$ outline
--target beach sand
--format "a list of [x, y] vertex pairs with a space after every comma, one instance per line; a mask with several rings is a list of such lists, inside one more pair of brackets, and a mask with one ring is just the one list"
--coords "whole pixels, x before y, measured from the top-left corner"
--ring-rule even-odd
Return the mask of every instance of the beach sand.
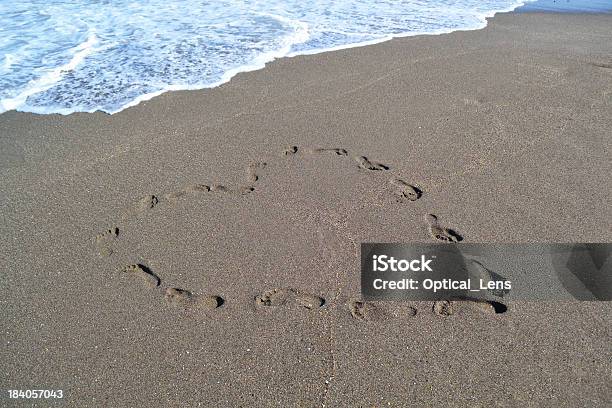
[[[510, 302], [506, 313], [496, 314], [467, 303], [452, 303], [450, 313], [431, 302], [359, 304], [359, 246], [361, 242], [435, 242], [424, 215], [435, 214], [441, 227], [454, 229], [467, 242], [612, 242], [612, 165], [610, 145], [612, 122], [612, 15], [528, 14], [498, 14], [484, 30], [398, 39], [376, 45], [275, 61], [262, 70], [241, 74], [216, 89], [168, 93], [111, 116], [102, 113], [42, 116], [11, 111], [0, 115], [0, 308], [0, 406], [142, 407], [147, 406], [608, 406], [612, 397], [611, 302]], [[63, 389], [63, 401], [9, 401], [6, 389]]]

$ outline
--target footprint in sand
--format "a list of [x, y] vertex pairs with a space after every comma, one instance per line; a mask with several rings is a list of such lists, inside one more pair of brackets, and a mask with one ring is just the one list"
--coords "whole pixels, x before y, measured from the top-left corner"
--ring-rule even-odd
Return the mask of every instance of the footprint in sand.
[[399, 318], [408, 318], [416, 316], [417, 310], [415, 307], [399, 303], [377, 302], [372, 302], [356, 300], [348, 302], [348, 308], [353, 318], [357, 320], [370, 321], [381, 321]]
[[175, 201], [185, 196], [190, 195], [209, 192], [212, 189], [208, 185], [198, 184], [194, 184], [196, 185], [191, 185], [181, 190], [175, 192], [169, 193], [164, 195], [164, 198], [171, 201]]
[[476, 300], [468, 300], [463, 302], [473, 307], [475, 307], [482, 311], [486, 313], [493, 314], [502, 314], [506, 312], [508, 308], [505, 304], [498, 302], [494, 301]]
[[448, 317], [454, 314], [458, 308], [465, 306], [472, 308], [475, 308], [483, 312], [490, 314], [504, 314], [507, 310], [507, 306], [500, 302], [492, 301], [469, 299], [463, 299], [465, 300], [453, 301], [444, 300], [434, 302], [432, 309], [433, 313], [442, 317]]
[[254, 183], [258, 181], [259, 180], [261, 171], [267, 166], [267, 163], [263, 162], [260, 162], [252, 164], [247, 168], [247, 179], [249, 183]]
[[252, 193], [254, 190], [255, 192], [255, 188], [251, 186], [242, 186], [244, 187], [239, 187], [236, 191], [237, 194], [240, 195], [244, 195]]
[[371, 171], [385, 171], [389, 170], [389, 167], [383, 164], [371, 161], [366, 157], [365, 156], [361, 156], [355, 158], [358, 164], [359, 168]]
[[226, 193], [240, 195], [246, 195], [256, 190], [253, 186], [247, 186], [239, 187], [238, 189], [234, 190], [231, 189], [223, 185], [219, 184], [213, 184], [210, 188], [210, 192]]
[[167, 304], [188, 310], [189, 309], [201, 308], [210, 310], [218, 308], [224, 304], [224, 300], [222, 297], [213, 295], [196, 295], [187, 290], [176, 288], [167, 288], [164, 293], [164, 298]]
[[158, 198], [154, 195], [148, 195], [140, 199], [136, 205], [137, 209], [142, 212], [142, 211], [146, 211], [151, 209], [155, 207], [159, 202]]
[[390, 180], [390, 182], [396, 189], [395, 194], [397, 202], [415, 201], [419, 199], [423, 194], [422, 190], [417, 187], [406, 182], [400, 179], [395, 178]]
[[366, 320], [366, 317], [370, 315], [372, 311], [376, 310], [375, 306], [366, 302], [358, 301], [353, 301], [349, 303], [349, 310], [353, 318], [360, 320]]
[[433, 313], [437, 315], [442, 317], [446, 317], [451, 316], [454, 312], [453, 303], [450, 301], [442, 300], [444, 301], [435, 301], [432, 307], [432, 309]]
[[286, 306], [302, 308], [310, 310], [315, 310], [321, 308], [325, 303], [325, 299], [316, 295], [301, 292], [294, 289], [274, 289], [263, 293], [263, 294], [255, 297], [255, 305], [257, 308], [262, 307], [273, 307]]
[[207, 185], [199, 184], [195, 185], [188, 186], [185, 191], [188, 193], [198, 193], [209, 192], [211, 188]]
[[291, 146], [284, 150], [282, 154], [285, 156], [289, 156], [294, 155], [298, 152], [298, 146]]
[[131, 276], [136, 277], [142, 280], [148, 287], [153, 288], [157, 287], [160, 283], [159, 277], [153, 273], [150, 269], [145, 266], [141, 264], [135, 264], [124, 267], [121, 271]]
[[96, 244], [99, 254], [104, 257], [111, 255], [113, 253], [112, 244], [117, 238], [119, 234], [119, 230], [117, 227], [113, 227], [96, 236]]
[[231, 191], [225, 186], [220, 184], [213, 184], [212, 186], [211, 184], [210, 191], [213, 192], [222, 192], [222, 193]]
[[435, 215], [431, 214], [426, 214], [425, 219], [429, 225], [429, 231], [431, 236], [435, 239], [439, 241], [446, 242], [458, 242], [463, 240], [463, 237], [453, 230], [448, 228], [443, 227], [439, 224], [438, 219]]
[[333, 153], [339, 156], [348, 156], [348, 152], [346, 149], [340, 148], [314, 148], [316, 149], [312, 149], [312, 153]]

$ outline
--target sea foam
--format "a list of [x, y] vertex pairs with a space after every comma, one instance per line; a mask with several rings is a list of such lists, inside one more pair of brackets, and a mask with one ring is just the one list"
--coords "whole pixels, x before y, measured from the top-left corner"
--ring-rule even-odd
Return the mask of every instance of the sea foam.
[[38, 113], [62, 113], [101, 111], [114, 113], [167, 91], [215, 87], [228, 81], [238, 73], [262, 68], [268, 62], [280, 57], [308, 54], [376, 43], [397, 37], [421, 34], [436, 34], [483, 28], [495, 12], [511, 10], [524, 3], [518, 0], [373, 0], [351, 1], [315, 0], [307, 2], [292, 0], [251, 1], [243, 0], [209, 1], [169, 0], [97, 2], [92, 0], [60, 1], [56, 0], [15, 2], [0, 0], [0, 112], [13, 109]]

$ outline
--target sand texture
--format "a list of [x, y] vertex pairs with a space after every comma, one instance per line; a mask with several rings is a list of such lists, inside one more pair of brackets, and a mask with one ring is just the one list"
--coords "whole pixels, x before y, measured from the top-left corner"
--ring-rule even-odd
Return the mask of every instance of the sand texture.
[[[385, 406], [520, 406], [549, 407], [608, 406], [612, 398], [612, 304], [608, 302], [512, 302], [503, 314], [477, 303], [367, 303], [359, 299], [359, 246], [361, 242], [612, 242], [612, 15], [498, 14], [484, 30], [399, 39], [372, 46], [278, 60], [259, 71], [241, 74], [223, 86], [209, 90], [168, 93], [112, 116], [103, 113], [42, 116], [11, 111], [0, 115], [0, 390], [0, 406], [151, 407], [236, 406]], [[63, 389], [63, 402], [8, 400], [5, 389]]]

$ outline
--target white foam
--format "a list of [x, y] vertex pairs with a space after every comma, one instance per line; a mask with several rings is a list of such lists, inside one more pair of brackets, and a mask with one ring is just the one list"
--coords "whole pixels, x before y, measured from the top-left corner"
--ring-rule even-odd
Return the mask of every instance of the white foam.
[[220, 80], [210, 84], [202, 85], [198, 84], [190, 86], [170, 85], [166, 86], [161, 90], [144, 94], [115, 110], [107, 113], [113, 114], [137, 105], [169, 91], [190, 90], [205, 89], [214, 88], [228, 82], [235, 76], [240, 73], [255, 71], [264, 68], [266, 64], [278, 58], [284, 57], [288, 55], [290, 50], [293, 45], [307, 41], [309, 37], [307, 24], [303, 22], [286, 18], [282, 16], [261, 13], [261, 15], [265, 15], [286, 23], [294, 25], [296, 29], [294, 34], [286, 37], [282, 42], [282, 47], [277, 50], [272, 51], [258, 55], [252, 64], [242, 66], [226, 71]]
[[494, 17], [495, 14], [500, 13], [510, 12], [523, 5], [527, 2], [532, 2], [538, 0], [523, 0], [503, 9], [493, 10], [489, 12], [477, 14], [480, 22], [471, 26], [467, 26], [459, 28], [432, 30], [422, 30], [399, 33], [365, 41], [357, 42], [331, 47], [314, 49], [305, 51], [293, 52], [286, 55], [286, 57], [294, 57], [302, 55], [311, 55], [348, 49], [378, 44], [397, 38], [401, 38], [425, 35], [438, 35], [449, 34], [453, 32], [466, 31], [471, 31], [483, 29], [487, 26], [487, 19]]
[[0, 100], [0, 112], [17, 109], [25, 105], [26, 100], [30, 96], [44, 91], [50, 88], [61, 80], [65, 74], [75, 69], [78, 65], [82, 63], [84, 59], [95, 51], [94, 47], [98, 42], [94, 33], [91, 33], [86, 41], [70, 50], [73, 55], [71, 59], [65, 64], [48, 71], [38, 78], [34, 80], [29, 81], [27, 85], [17, 96]]
[[[113, 5], [84, 0], [68, 3], [51, 1], [43, 13], [31, 12], [29, 3], [19, 3], [10, 9], [0, 2], [0, 24], [9, 35], [0, 39], [0, 57], [4, 57], [0, 82], [0, 112], [13, 109], [38, 113], [61, 113], [104, 111], [113, 114], [169, 91], [212, 88], [227, 82], [239, 73], [260, 69], [275, 59], [339, 50], [379, 43], [393, 38], [428, 34], [435, 35], [456, 31], [482, 29], [496, 12], [510, 11], [529, 0], [434, 0], [427, 2], [419, 0], [322, 0], [306, 3], [295, 0], [230, 0], [221, 4], [209, 3], [203, 8], [200, 2], [185, 0], [179, 7], [175, 0], [154, 0], [138, 5], [128, 0], [119, 0]], [[87, 36], [87, 40], [78, 45], [73, 39]]]

